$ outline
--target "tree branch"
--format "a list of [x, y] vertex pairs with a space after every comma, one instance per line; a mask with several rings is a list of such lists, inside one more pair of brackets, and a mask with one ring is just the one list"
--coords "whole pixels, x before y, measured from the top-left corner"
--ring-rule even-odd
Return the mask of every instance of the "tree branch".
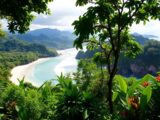
[[96, 27], [101, 28], [107, 29], [107, 26], [100, 24], [96, 25], [95, 24], [94, 28], [98, 28]]
[[[141, 0], [141, 4], [138, 8], [137, 6], [135, 12], [134, 11], [132, 15], [129, 15], [129, 19], [126, 20], [128, 21], [124, 23], [120, 30], [122, 31], [125, 27], [133, 18], [138, 11], [141, 7], [141, 6], [144, 2], [144, 0]], [[126, 24], [125, 25], [125, 23], [126, 23]]]

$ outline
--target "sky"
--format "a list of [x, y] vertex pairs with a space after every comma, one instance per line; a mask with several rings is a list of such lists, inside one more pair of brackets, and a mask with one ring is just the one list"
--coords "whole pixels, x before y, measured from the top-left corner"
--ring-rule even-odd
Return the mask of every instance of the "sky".
[[[73, 31], [73, 27], [72, 25], [73, 21], [78, 19], [78, 17], [84, 13], [87, 9], [88, 6], [82, 7], [76, 7], [75, 4], [76, 0], [53, 0], [55, 1], [51, 3], [50, 2], [49, 7], [51, 11], [51, 15], [45, 15], [39, 14], [41, 15], [36, 15], [36, 17], [31, 24], [30, 27], [31, 30], [43, 28], [53, 28], [55, 29]], [[156, 20], [157, 21], [152, 21], [148, 22], [146, 25], [143, 25], [143, 23], [138, 24], [140, 25], [133, 25], [130, 30], [132, 33], [137, 32], [135, 33], [145, 34], [154, 35], [159, 37], [160, 39], [160, 21]], [[1, 21], [3, 25], [3, 28], [7, 29], [6, 28], [7, 24], [5, 20]]]
[[73, 30], [73, 27], [71, 25], [73, 22], [75, 20], [87, 10], [87, 6], [83, 7], [76, 7], [75, 4], [76, 0], [54, 0], [54, 2], [50, 3], [49, 6], [50, 9], [52, 14], [50, 15], [38, 15], [34, 21], [32, 22], [31, 29], [43, 28], [44, 27], [57, 28], [63, 30]]

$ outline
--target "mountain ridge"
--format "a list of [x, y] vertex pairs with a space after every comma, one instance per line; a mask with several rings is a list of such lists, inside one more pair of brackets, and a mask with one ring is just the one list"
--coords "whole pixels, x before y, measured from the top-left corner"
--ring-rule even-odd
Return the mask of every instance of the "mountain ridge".
[[26, 32], [28, 33], [22, 34], [17, 34], [13, 35], [12, 33], [12, 35], [18, 38], [19, 39], [21, 39], [28, 42], [41, 44], [47, 46], [45, 47], [60, 49], [65, 49], [73, 47], [73, 43], [76, 37], [74, 34], [68, 31], [62, 31], [57, 29], [45, 28], [41, 28], [43, 29], [38, 29], [30, 31]]

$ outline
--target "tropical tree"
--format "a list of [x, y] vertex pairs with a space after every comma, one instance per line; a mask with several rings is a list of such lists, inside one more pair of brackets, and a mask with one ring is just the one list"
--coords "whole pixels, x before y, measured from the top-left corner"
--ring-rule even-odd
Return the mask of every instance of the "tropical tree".
[[21, 33], [23, 33], [29, 29], [29, 26], [34, 17], [33, 13], [38, 13], [38, 14], [42, 13], [45, 14], [49, 14], [49, 10], [47, 6], [48, 3], [54, 1], [52, 0], [24, 0], [1, 0], [0, 3], [0, 19], [7, 19], [8, 23], [8, 27], [11, 32], [13, 32], [17, 31]]
[[118, 69], [117, 67], [120, 54], [122, 51], [125, 55], [133, 57], [139, 53], [141, 49], [138, 43], [134, 41], [133, 37], [129, 34], [129, 29], [132, 25], [134, 23], [139, 24], [141, 21], [145, 23], [151, 19], [158, 19], [160, 18], [159, 13], [160, 15], [160, 1], [158, 0], [77, 0], [76, 5], [79, 6], [83, 6], [89, 4], [90, 6], [88, 9], [86, 13], [79, 17], [79, 20], [74, 21], [73, 26], [74, 24], [75, 34], [78, 36], [74, 44], [77, 48], [82, 48], [82, 43], [87, 42], [89, 47], [93, 48], [99, 46], [102, 50], [103, 55], [105, 58], [106, 63], [107, 67], [106, 66], [109, 75], [108, 78], [108, 95], [107, 100], [109, 104], [111, 114], [112, 113], [113, 113], [112, 90], [114, 76], [115, 76]]

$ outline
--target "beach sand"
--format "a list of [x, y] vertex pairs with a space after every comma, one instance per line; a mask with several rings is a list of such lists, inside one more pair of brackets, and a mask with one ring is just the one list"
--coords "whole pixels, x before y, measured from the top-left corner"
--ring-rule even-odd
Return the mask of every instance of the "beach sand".
[[41, 58], [37, 60], [25, 65], [22, 65], [14, 67], [11, 71], [11, 75], [10, 79], [14, 84], [18, 85], [19, 83], [18, 79], [20, 79], [20, 80], [24, 78], [25, 83], [26, 82], [29, 82], [36, 86], [37, 86], [36, 83], [32, 82], [26, 77], [25, 78], [26, 75], [31, 73], [35, 65], [40, 63], [43, 62], [47, 61], [47, 60], [51, 58]]
[[[33, 73], [33, 70], [35, 66], [36, 65], [40, 63], [44, 62], [52, 58], [53, 57], [49, 57], [47, 58], [41, 58], [37, 60], [25, 65], [21, 65], [13, 68], [11, 71], [12, 76], [11, 76], [10, 80], [15, 84], [18, 85], [19, 83], [18, 79], [20, 79], [20, 80], [24, 78], [25, 82], [29, 82], [33, 84], [35, 86], [39, 86], [31, 80], [30, 80], [26, 77], [25, 76], [29, 76], [28, 75]], [[63, 73], [65, 74], [66, 72], [64, 68], [71, 65], [77, 65], [77, 61], [75, 60], [73, 60], [78, 52], [75, 48], [70, 48], [72, 49], [59, 50], [57, 51], [59, 55], [64, 57], [64, 59], [58, 64], [57, 65], [54, 69], [54, 71], [57, 75], [61, 75], [59, 74]]]

